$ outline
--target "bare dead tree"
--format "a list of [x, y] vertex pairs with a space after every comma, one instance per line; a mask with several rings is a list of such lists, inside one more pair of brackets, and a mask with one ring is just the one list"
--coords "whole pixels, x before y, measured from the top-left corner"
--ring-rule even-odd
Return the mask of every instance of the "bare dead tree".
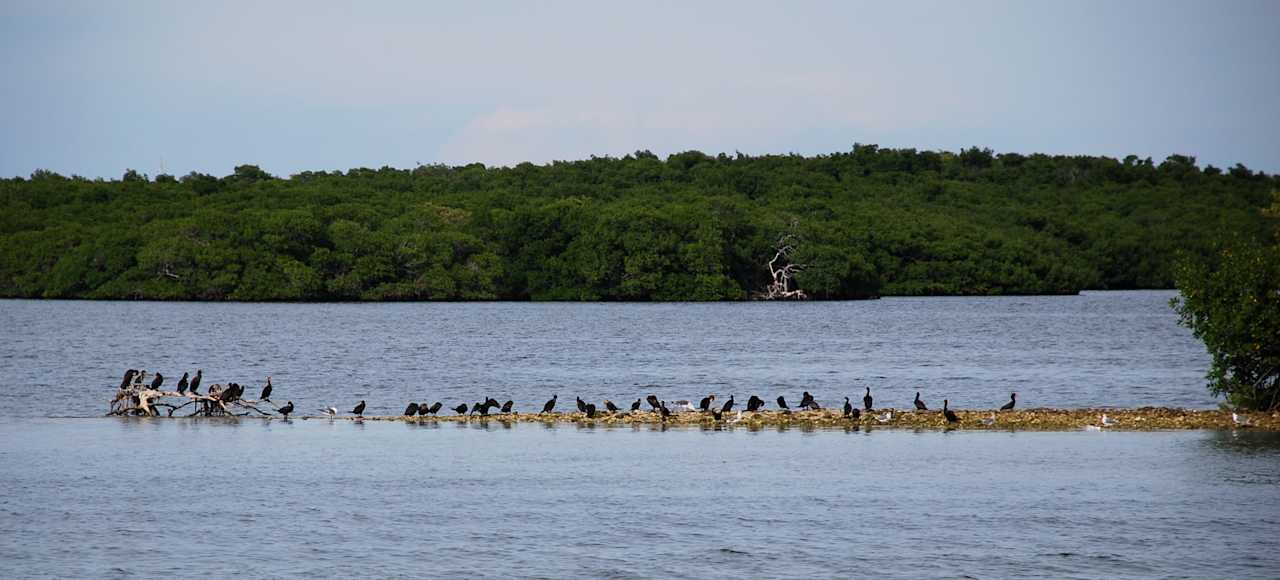
[[800, 241], [797, 235], [793, 233], [797, 224], [793, 221], [788, 232], [781, 234], [774, 246], [775, 254], [767, 264], [772, 280], [763, 292], [756, 293], [756, 298], [762, 300], [792, 299], [797, 300], [807, 299], [805, 292], [797, 287], [793, 288], [794, 278], [797, 273], [803, 271], [807, 268], [806, 264], [793, 262], [792, 259]]

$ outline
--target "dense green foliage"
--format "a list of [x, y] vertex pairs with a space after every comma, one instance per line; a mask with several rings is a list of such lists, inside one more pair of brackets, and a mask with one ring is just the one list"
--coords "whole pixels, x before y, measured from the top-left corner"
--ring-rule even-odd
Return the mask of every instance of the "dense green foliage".
[[1256, 238], [1263, 226], [1258, 213], [1278, 179], [1239, 166], [1225, 173], [1178, 155], [1156, 165], [1150, 159], [1001, 154], [976, 148], [954, 153], [855, 146], [851, 152], [812, 157], [676, 154], [664, 160], [650, 153], [506, 168], [427, 166], [302, 173], [280, 180], [248, 164], [221, 178], [196, 173], [150, 179], [131, 170], [119, 180], [91, 180], [38, 171], [29, 178], [0, 180], [0, 296], [236, 300], [717, 300], [746, 298], [769, 283], [768, 263], [779, 235], [791, 231], [799, 242], [793, 260], [806, 266], [795, 281], [813, 298], [852, 298], [895, 295], [1072, 293], [1087, 288], [1171, 288], [1175, 251], [1206, 256], [1213, 232], [1232, 231]]
[[[1172, 302], [1183, 325], [1189, 327], [1204, 342], [1213, 359], [1208, 376], [1210, 390], [1216, 395], [1225, 395], [1229, 404], [1236, 407], [1264, 410], [1280, 407], [1280, 227], [1271, 245], [1232, 236], [1208, 256], [1187, 258], [1178, 263], [1175, 274], [1180, 296]], [[1280, 193], [1268, 214], [1280, 219]]]

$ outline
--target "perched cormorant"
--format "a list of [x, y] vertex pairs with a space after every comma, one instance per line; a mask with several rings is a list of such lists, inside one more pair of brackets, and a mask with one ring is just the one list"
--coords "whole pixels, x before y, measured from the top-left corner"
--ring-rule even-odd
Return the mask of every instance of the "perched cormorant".
[[486, 400], [485, 402], [481, 403], [477, 403], [473, 408], [473, 412], [478, 410], [481, 416], [488, 416], [489, 412], [490, 406]]
[[514, 402], [513, 400], [508, 400], [501, 406], [500, 411], [505, 414], [511, 413], [513, 408]]
[[818, 408], [818, 407], [814, 398], [807, 390], [802, 393], [802, 399], [799, 405], [800, 409]]
[[863, 398], [864, 407], [866, 411], [871, 411], [873, 407], [873, 399], [870, 393], [870, 388], [866, 386], [866, 393]]
[[1011, 393], [1011, 397], [1009, 402], [1004, 405], [999, 409], [1002, 411], [1013, 410], [1016, 404], [1016, 391], [1015, 393]]
[[467, 413], [468, 405], [464, 403], [452, 409], [459, 415]]
[[125, 373], [121, 384], [119, 388], [122, 390], [128, 388], [134, 377], [138, 372], [136, 369], [127, 369]]
[[595, 418], [597, 409], [595, 404], [586, 404], [584, 410], [585, 415], [586, 414], [587, 418]]
[[490, 397], [485, 400], [485, 406], [491, 409], [496, 409], [501, 407], [501, 405], [495, 398]]
[[779, 396], [776, 400], [778, 407], [783, 410], [789, 410], [789, 407], [786, 402], [784, 396]]
[[734, 396], [735, 395], [731, 395], [729, 399], [725, 402], [721, 409], [721, 413], [726, 413], [730, 411], [733, 407], [735, 403]]
[[196, 375], [192, 378], [190, 382], [189, 391], [192, 395], [196, 395], [202, 379], [202, 370], [198, 368]]
[[747, 411], [751, 412], [755, 412], [764, 406], [764, 401], [755, 395], [750, 395], [747, 405]]
[[150, 385], [151, 390], [158, 390], [163, 383], [164, 379], [162, 373], [157, 372], [154, 379]]
[[542, 409], [542, 413], [551, 413], [555, 407], [558, 396], [558, 393], [545, 403]]
[[854, 409], [850, 402], [849, 398], [845, 396], [844, 400], [843, 411], [843, 415], [846, 417], [851, 417], [853, 413]]
[[587, 404], [579, 397], [575, 397], [576, 401], [577, 408], [579, 412], [586, 412]]
[[442, 403], [438, 401], [433, 403], [430, 407], [426, 409], [426, 412], [432, 415], [436, 415], [442, 407]]
[[271, 378], [268, 375], [266, 384], [263, 388], [260, 395], [259, 400], [269, 401], [272, 390]]
[[279, 408], [277, 411], [281, 414], [287, 419], [289, 414], [293, 412], [294, 408], [293, 402], [289, 401], [284, 406]]
[[358, 416], [362, 416], [363, 412], [366, 407], [366, 401], [362, 400], [353, 408], [352, 413]]
[[617, 413], [621, 410], [614, 403], [607, 399], [603, 402], [607, 410], [612, 413]]
[[943, 414], [945, 418], [948, 423], [958, 423], [959, 420], [955, 413], [948, 409], [948, 400], [944, 399], [944, 403]]
[[418, 404], [418, 416], [422, 417], [428, 415], [429, 407], [428, 403], [425, 401]]
[[712, 404], [715, 400], [715, 396], [713, 394], [706, 397], [702, 398], [699, 404], [699, 409], [703, 412], [709, 411]]
[[185, 372], [179, 381], [177, 387], [177, 392], [180, 394], [184, 394], [188, 388], [189, 384], [189, 374]]
[[646, 397], [646, 401], [650, 404], [654, 411], [659, 410], [662, 405], [656, 396], [651, 394]]
[[661, 417], [664, 421], [671, 416], [671, 411], [666, 407], [665, 402], [660, 402], [658, 407]]
[[928, 410], [926, 405], [920, 398], [920, 392], [917, 392], [915, 396], [914, 403], [916, 410]]
[[404, 412], [403, 415], [412, 417], [418, 414], [419, 410], [419, 404], [415, 402], [409, 403]]

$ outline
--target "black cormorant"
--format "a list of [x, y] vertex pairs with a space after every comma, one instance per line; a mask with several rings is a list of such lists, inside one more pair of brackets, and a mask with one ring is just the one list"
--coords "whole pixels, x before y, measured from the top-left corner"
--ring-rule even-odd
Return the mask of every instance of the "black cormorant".
[[790, 410], [785, 400], [784, 396], [779, 396], [776, 400], [778, 407], [783, 410]]
[[542, 413], [551, 413], [555, 407], [558, 396], [558, 393], [545, 403], [542, 409]]
[[287, 419], [289, 414], [293, 412], [294, 408], [293, 402], [289, 401], [282, 407], [276, 410], [281, 414]]
[[584, 412], [588, 418], [595, 418], [596, 413], [597, 409], [595, 404], [586, 404], [584, 408]]
[[272, 390], [272, 385], [270, 376], [269, 378], [268, 376], [266, 384], [263, 388], [260, 395], [259, 400], [269, 401]]
[[435, 416], [442, 407], [442, 403], [438, 401], [429, 406], [431, 407], [427, 409], [427, 413]]
[[189, 392], [194, 395], [198, 394], [197, 391], [200, 385], [202, 378], [202, 370], [198, 368], [196, 375], [191, 379], [189, 388]]
[[802, 393], [802, 399], [799, 406], [802, 409], [818, 408], [816, 402], [814, 398], [807, 390]]
[[764, 401], [755, 395], [751, 395], [748, 401], [746, 410], [749, 412], [755, 412], [764, 406]]
[[463, 414], [467, 413], [468, 405], [464, 403], [452, 409], [458, 414]]
[[928, 410], [926, 405], [920, 398], [920, 392], [917, 392], [915, 396], [914, 403], [916, 410]]
[[128, 388], [134, 377], [138, 371], [135, 369], [128, 369], [125, 373], [121, 384], [119, 388], [122, 390]]
[[576, 405], [579, 412], [586, 412], [587, 404], [579, 397], [575, 397], [576, 401]]
[[1009, 402], [1004, 405], [999, 409], [1002, 411], [1013, 410], [1016, 404], [1016, 391], [1015, 393], [1011, 393], [1011, 397]]
[[411, 417], [417, 415], [419, 411], [419, 404], [415, 402], [410, 402], [406, 408], [403, 414]]
[[352, 413], [358, 416], [362, 416], [363, 412], [366, 407], [366, 401], [362, 400], [353, 408]]
[[158, 390], [165, 380], [161, 372], [157, 372], [154, 379], [150, 385], [151, 390]]
[[671, 412], [666, 406], [664, 401], [661, 401], [658, 406], [658, 410], [661, 416], [664, 421], [671, 416]]
[[189, 373], [184, 372], [184, 375], [180, 379], [177, 386], [177, 392], [180, 394], [184, 394], [188, 388], [189, 384]]
[[702, 412], [706, 412], [710, 410], [711, 406], [715, 399], [715, 396], [712, 394], [705, 397], [700, 401], [699, 407]]
[[636, 401], [631, 404], [630, 409], [633, 412], [639, 411], [639, 410], [641, 406], [641, 399], [638, 398]]
[[865, 410], [870, 411], [873, 409], [873, 399], [870, 393], [870, 388], [866, 386], [866, 393], [863, 398], [863, 401]]
[[500, 411], [505, 414], [511, 413], [513, 408], [514, 402], [513, 400], [508, 400], [501, 406]]
[[848, 397], [844, 397], [843, 413], [845, 417], [850, 417], [854, 410], [852, 406]]
[[658, 410], [662, 405], [656, 396], [651, 394], [646, 397], [646, 401], [650, 404], [653, 410]]
[[721, 413], [726, 413], [730, 411], [733, 407], [735, 403], [734, 396], [735, 395], [731, 395], [729, 399], [725, 402], [721, 409]]
[[945, 418], [948, 423], [958, 423], [959, 420], [955, 413], [948, 409], [948, 400], [944, 399], [944, 403], [943, 414]]
[[620, 408], [616, 406], [613, 402], [609, 400], [604, 400], [604, 404], [607, 410], [612, 413], [618, 413], [620, 410]]

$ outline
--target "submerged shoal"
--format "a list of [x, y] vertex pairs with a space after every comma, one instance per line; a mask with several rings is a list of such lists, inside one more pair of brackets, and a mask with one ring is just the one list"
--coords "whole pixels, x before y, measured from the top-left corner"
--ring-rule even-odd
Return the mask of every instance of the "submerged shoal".
[[[1160, 407], [1145, 407], [1132, 409], [1058, 409], [1038, 408], [1008, 411], [975, 411], [955, 410], [959, 423], [948, 423], [940, 411], [901, 411], [894, 409], [877, 409], [856, 419], [847, 418], [838, 410], [744, 412], [727, 414], [718, 422], [710, 413], [692, 412], [673, 413], [665, 419], [655, 412], [643, 411], [616, 413], [599, 413], [593, 418], [577, 412], [491, 414], [487, 416], [474, 415], [404, 416], [307, 416], [300, 419], [327, 419], [424, 423], [437, 422], [568, 423], [609, 426], [646, 425], [743, 427], [747, 428], [780, 427], [808, 428], [813, 427], [846, 428], [854, 427], [915, 429], [1012, 430], [1063, 431], [1097, 428], [1109, 430], [1166, 430], [1247, 428], [1280, 432], [1280, 413], [1242, 413], [1240, 417], [1247, 425], [1236, 424], [1230, 411], [1184, 409]], [[1100, 420], [1104, 413], [1112, 423], [1104, 426]]]

